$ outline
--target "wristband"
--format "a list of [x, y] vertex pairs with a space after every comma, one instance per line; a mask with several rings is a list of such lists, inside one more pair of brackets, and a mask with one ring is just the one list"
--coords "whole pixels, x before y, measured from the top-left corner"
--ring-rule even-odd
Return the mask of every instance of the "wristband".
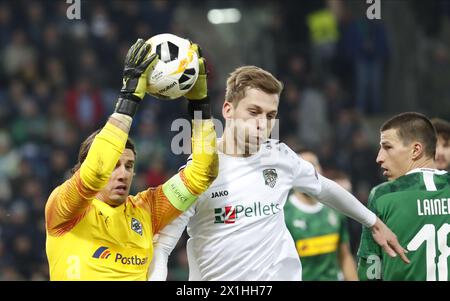
[[131, 95], [126, 95], [126, 99], [123, 95], [119, 96], [118, 100], [115, 107], [115, 111], [114, 112], [127, 115], [133, 118], [137, 111], [137, 109], [139, 105], [140, 99], [134, 95], [130, 94]]
[[204, 98], [206, 99], [200, 100], [188, 100], [188, 110], [189, 114], [192, 119], [198, 119], [200, 118], [196, 118], [198, 113], [196, 114], [194, 113], [200, 111], [201, 113], [201, 118], [199, 119], [210, 119], [211, 117], [211, 110], [210, 108], [209, 97]]

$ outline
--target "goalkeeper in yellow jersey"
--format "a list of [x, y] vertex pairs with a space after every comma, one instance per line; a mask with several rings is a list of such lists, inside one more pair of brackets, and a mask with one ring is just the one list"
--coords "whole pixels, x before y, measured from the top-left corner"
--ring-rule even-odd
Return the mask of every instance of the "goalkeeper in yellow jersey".
[[[128, 195], [133, 177], [136, 152], [133, 144], [128, 136], [133, 117], [146, 90], [148, 72], [159, 61], [156, 55], [149, 55], [152, 46], [139, 39], [129, 50], [125, 60], [123, 84], [114, 111], [103, 128], [86, 139], [81, 146], [78, 164], [74, 168], [72, 177], [53, 191], [48, 199], [45, 210], [46, 228], [47, 233], [46, 250], [49, 264], [51, 280], [147, 280], [147, 270], [153, 256], [153, 236], [161, 229], [188, 208], [209, 186], [218, 175], [218, 160], [216, 150], [216, 136], [212, 122], [207, 94], [205, 59], [200, 58], [200, 73], [196, 83], [190, 92], [184, 96], [188, 99], [189, 111], [193, 119], [194, 111], [201, 111], [202, 120], [193, 120], [192, 155], [192, 162], [185, 168], [162, 185], [141, 192], [134, 196]], [[198, 51], [198, 45], [191, 45]]]

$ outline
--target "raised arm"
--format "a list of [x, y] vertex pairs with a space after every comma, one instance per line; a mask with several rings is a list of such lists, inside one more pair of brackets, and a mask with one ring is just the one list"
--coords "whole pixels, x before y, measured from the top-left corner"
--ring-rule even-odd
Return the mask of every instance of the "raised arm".
[[192, 44], [192, 50], [199, 54], [199, 75], [197, 80], [193, 87], [185, 96], [188, 101], [188, 107], [192, 122], [192, 159], [189, 165], [172, 177], [165, 183], [155, 189], [150, 189], [139, 194], [138, 198], [143, 200], [148, 204], [152, 220], [152, 224], [153, 234], [156, 234], [176, 217], [189, 208], [197, 199], [199, 195], [205, 192], [218, 175], [218, 158], [216, 146], [216, 134], [211, 116], [209, 101], [207, 94], [207, 75], [205, 61], [198, 49], [198, 45]]
[[[168, 270], [167, 266], [168, 258], [182, 234], [190, 218], [195, 212], [194, 206], [191, 206], [203, 192], [207, 190], [218, 174], [218, 157], [216, 147], [216, 134], [211, 117], [209, 99], [207, 93], [207, 70], [205, 60], [202, 56], [198, 45], [192, 44], [193, 51], [197, 51], [199, 58], [199, 76], [194, 86], [185, 96], [188, 101], [188, 109], [193, 122], [192, 141], [192, 156], [186, 167], [162, 186], [164, 195], [176, 210], [172, 213], [157, 214], [160, 218], [153, 227], [155, 235], [153, 259], [149, 267], [148, 275], [150, 281], [166, 281]], [[177, 218], [173, 220], [181, 211], [186, 211]], [[153, 216], [159, 210], [153, 210]]]
[[216, 134], [211, 117], [211, 112], [209, 99], [207, 91], [207, 72], [206, 61], [202, 56], [200, 48], [197, 44], [192, 44], [192, 49], [197, 52], [199, 59], [199, 76], [194, 86], [185, 96], [188, 101], [188, 108], [192, 121], [193, 126], [192, 139], [192, 162], [181, 172], [184, 174], [189, 190], [198, 196], [207, 189], [217, 176], [218, 172], [218, 158], [216, 146]]
[[139, 103], [144, 96], [147, 83], [147, 72], [157, 61], [156, 55], [147, 57], [151, 49], [150, 45], [146, 44], [140, 38], [129, 50], [125, 60], [123, 83], [114, 111], [103, 128], [93, 139], [85, 158], [81, 158], [81, 166], [70, 179], [54, 190], [48, 199], [45, 210], [46, 220], [46, 227], [50, 235], [62, 235], [74, 227], [84, 216], [88, 210], [92, 200], [95, 196], [108, 182], [112, 172], [125, 148], [133, 117], [136, 112]]

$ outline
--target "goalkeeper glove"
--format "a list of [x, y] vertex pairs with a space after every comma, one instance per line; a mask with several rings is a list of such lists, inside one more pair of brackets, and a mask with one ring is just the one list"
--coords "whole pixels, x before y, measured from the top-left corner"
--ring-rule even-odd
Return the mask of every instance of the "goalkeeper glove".
[[194, 111], [202, 111], [202, 119], [207, 119], [211, 118], [211, 116], [207, 86], [207, 67], [205, 58], [202, 55], [201, 49], [199, 45], [191, 42], [191, 49], [197, 53], [199, 62], [199, 74], [197, 79], [194, 85], [190, 91], [184, 95], [188, 102], [188, 109], [190, 114], [193, 119], [194, 117]]
[[150, 70], [154, 68], [158, 60], [157, 54], [148, 55], [151, 50], [151, 45], [144, 42], [144, 39], [138, 39], [129, 49], [125, 59], [123, 75], [123, 84], [115, 108], [115, 112], [128, 115], [132, 117], [135, 115], [138, 106], [140, 102], [144, 97], [146, 92], [148, 77]]

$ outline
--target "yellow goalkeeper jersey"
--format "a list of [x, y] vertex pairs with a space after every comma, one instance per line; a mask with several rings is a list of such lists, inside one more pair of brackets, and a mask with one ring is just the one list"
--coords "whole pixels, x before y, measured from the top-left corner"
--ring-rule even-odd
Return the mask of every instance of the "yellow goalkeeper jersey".
[[81, 181], [79, 171], [73, 177], [53, 191], [47, 203], [46, 209], [47, 223], [47, 238], [46, 249], [49, 262], [51, 280], [147, 280], [147, 270], [153, 254], [153, 235], [181, 213], [166, 199], [161, 186], [151, 188], [127, 199], [121, 206], [113, 207], [96, 199], [92, 199], [92, 192], [85, 188]]

